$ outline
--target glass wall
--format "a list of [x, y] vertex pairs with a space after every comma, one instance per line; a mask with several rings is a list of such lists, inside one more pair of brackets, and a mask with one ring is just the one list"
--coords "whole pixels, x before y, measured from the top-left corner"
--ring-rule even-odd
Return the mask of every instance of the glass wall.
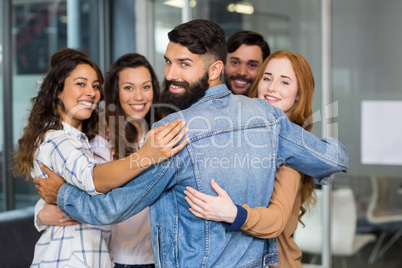
[[[351, 154], [351, 165], [349, 175], [354, 176], [379, 176], [402, 177], [402, 142], [400, 138], [402, 134], [402, 120], [396, 118], [394, 114], [402, 114], [402, 75], [402, 55], [399, 50], [402, 44], [402, 36], [400, 32], [402, 25], [402, 17], [398, 15], [402, 9], [402, 1], [392, 1], [380, 2], [373, 0], [355, 0], [351, 1], [350, 0], [333, 1], [333, 44], [334, 56], [333, 67], [334, 95], [342, 108], [339, 112], [340, 137], [345, 143]], [[370, 114], [365, 108], [377, 108], [378, 117], [367, 118]], [[388, 113], [388, 107], [393, 107], [392, 113]], [[387, 124], [395, 118], [392, 125]], [[367, 135], [371, 132], [373, 137]]]
[[[398, 1], [352, 0], [338, 0], [333, 2], [333, 85], [334, 99], [339, 100], [339, 114], [338, 118], [339, 132], [339, 138], [346, 146], [351, 154], [350, 171], [335, 183], [348, 185], [354, 190], [359, 214], [358, 230], [370, 231], [376, 233], [379, 237], [376, 243], [381, 246], [380, 239], [384, 238], [382, 248], [390, 241], [390, 249], [374, 263], [372, 267], [400, 267], [401, 259], [399, 255], [395, 255], [395, 250], [401, 240], [402, 228], [402, 122], [400, 118], [402, 110], [402, 55], [399, 50], [402, 45], [402, 37], [401, 33], [402, 19], [399, 14], [402, 10], [402, 2]], [[399, 238], [395, 236], [392, 243], [391, 237], [399, 231]], [[394, 261], [385, 262], [386, 259]]]
[[171, 30], [177, 25], [181, 23], [181, 18], [183, 5], [181, 2], [183, 1], [170, 1], [156, 0], [153, 8], [154, 28], [154, 38], [155, 42], [154, 47], [154, 68], [159, 80], [162, 81], [164, 77], [163, 78], [163, 74], [165, 63], [164, 56], [168, 40], [167, 34]]
[[136, 36], [141, 37], [140, 35], [137, 35], [135, 31], [132, 30], [136, 27], [135, 14], [135, 1], [129, 0], [114, 0], [110, 7], [111, 23], [110, 32], [111, 54], [112, 62], [122, 55], [127, 53], [131, 53], [137, 51], [136, 46]]

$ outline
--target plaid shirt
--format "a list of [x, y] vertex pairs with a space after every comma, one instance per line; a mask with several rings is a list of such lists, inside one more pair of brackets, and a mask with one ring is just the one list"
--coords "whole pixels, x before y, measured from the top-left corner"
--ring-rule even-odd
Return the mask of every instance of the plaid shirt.
[[[80, 224], [76, 225], [63, 227], [57, 226], [47, 226], [38, 242], [36, 243], [34, 257], [31, 267], [114, 267], [109, 252], [110, 236], [111, 232], [109, 226], [94, 226], [86, 224]], [[42, 163], [63, 177], [68, 183], [76, 186], [86, 191], [92, 195], [98, 194], [95, 189], [92, 175], [92, 171], [97, 162], [87, 138], [82, 132], [63, 122], [63, 130], [55, 130], [47, 132], [45, 136], [44, 142], [40, 145], [35, 154], [34, 168], [31, 174], [32, 177], [36, 176], [45, 178], [45, 174], [40, 169], [39, 164]], [[37, 204], [45, 202], [41, 200]]]

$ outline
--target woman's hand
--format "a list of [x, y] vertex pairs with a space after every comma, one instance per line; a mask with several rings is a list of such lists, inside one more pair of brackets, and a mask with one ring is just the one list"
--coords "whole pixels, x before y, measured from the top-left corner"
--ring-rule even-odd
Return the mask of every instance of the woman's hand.
[[188, 144], [188, 139], [183, 140], [180, 144], [178, 144], [184, 137], [188, 132], [188, 128], [184, 128], [187, 122], [183, 122], [179, 119], [177, 119], [172, 122], [155, 128], [149, 131], [147, 135], [144, 143], [140, 150], [137, 153], [141, 156], [140, 159], [141, 161], [140, 166], [148, 166], [152, 164], [159, 163], [176, 154]]
[[183, 140], [180, 144], [178, 144], [188, 132], [187, 128], [183, 129], [186, 123], [181, 121], [180, 118], [170, 123], [155, 128], [149, 131], [141, 149], [134, 153], [122, 159], [101, 164], [94, 167], [93, 174], [94, 184], [97, 192], [102, 193], [106, 193], [115, 188], [120, 187], [140, 174], [140, 173], [153, 164], [162, 162], [175, 154], [185, 147], [188, 143], [188, 139]]
[[191, 187], [186, 187], [186, 190], [184, 192], [186, 195], [185, 199], [190, 206], [189, 210], [196, 216], [203, 219], [215, 221], [220, 221], [225, 222], [231, 224], [235, 220], [237, 213], [237, 208], [225, 190], [223, 190], [212, 178], [211, 183], [212, 187], [219, 196], [213, 196], [202, 193], [196, 190]]
[[64, 216], [64, 213], [55, 205], [46, 203], [44, 207], [39, 211], [38, 216], [39, 221], [44, 225], [66, 226], [79, 224], [79, 222], [68, 216]]

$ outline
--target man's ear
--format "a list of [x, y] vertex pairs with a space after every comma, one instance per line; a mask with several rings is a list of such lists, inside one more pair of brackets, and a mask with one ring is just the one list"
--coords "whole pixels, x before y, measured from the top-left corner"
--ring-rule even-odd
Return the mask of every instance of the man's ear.
[[217, 80], [215, 79], [220, 79], [220, 76], [223, 70], [224, 66], [223, 62], [219, 60], [211, 64], [208, 70], [209, 80], [212, 81]]

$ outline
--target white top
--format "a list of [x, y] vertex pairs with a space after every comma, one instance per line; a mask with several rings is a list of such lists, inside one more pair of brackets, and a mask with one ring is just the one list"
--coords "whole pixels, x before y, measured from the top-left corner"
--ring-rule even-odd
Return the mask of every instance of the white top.
[[[114, 263], [130, 265], [150, 264], [154, 264], [154, 259], [152, 247], [151, 236], [149, 212], [149, 208], [147, 207], [139, 213], [135, 215], [123, 222], [116, 224], [110, 225], [112, 231], [111, 242], [111, 251]], [[111, 154], [106, 139], [98, 135], [91, 143], [95, 156], [100, 156], [99, 163], [105, 162], [111, 160]]]
[[[147, 208], [123, 222], [116, 224], [110, 226], [112, 232], [110, 244], [111, 255], [115, 263], [131, 265], [148, 264], [154, 263], [154, 260], [152, 248], [150, 226], [149, 213], [149, 209]], [[109, 149], [107, 140], [98, 135], [91, 142], [91, 146], [95, 155], [98, 160], [98, 163], [106, 162], [111, 160], [111, 153]], [[37, 218], [38, 212], [44, 207], [44, 200], [39, 200], [35, 209], [35, 226], [39, 231], [43, 230], [46, 226], [42, 225]]]
[[[113, 267], [113, 263], [110, 256], [108, 247], [110, 240], [111, 231], [109, 226], [94, 226], [86, 224], [81, 224], [70, 226], [38, 226], [38, 219], [34, 219], [38, 230], [45, 229], [35, 246], [34, 258], [31, 267]], [[39, 164], [42, 163], [63, 177], [67, 182], [80, 188], [93, 195], [97, 193], [94, 186], [92, 178], [92, 170], [97, 162], [94, 156], [87, 138], [82, 132], [63, 122], [63, 130], [53, 130], [46, 133], [44, 141], [39, 147], [35, 153], [34, 167], [31, 173], [31, 177], [45, 177], [45, 175], [40, 169]], [[44, 205], [44, 200], [39, 200], [36, 206], [36, 214]]]

